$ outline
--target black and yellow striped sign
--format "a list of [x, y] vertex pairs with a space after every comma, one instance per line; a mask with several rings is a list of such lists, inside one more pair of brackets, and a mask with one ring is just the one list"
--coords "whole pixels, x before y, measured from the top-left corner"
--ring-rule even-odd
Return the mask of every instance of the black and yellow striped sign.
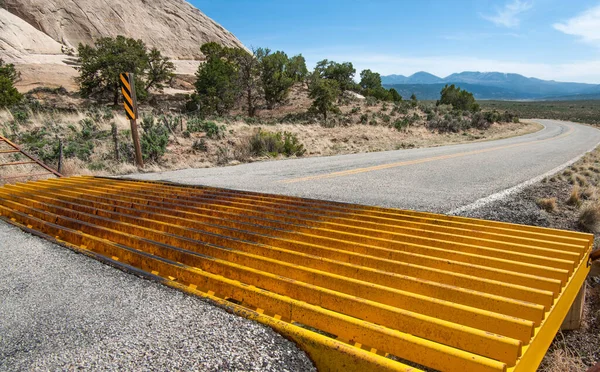
[[120, 73], [120, 80], [122, 92], [124, 99], [124, 106], [127, 116], [129, 120], [136, 120], [136, 112], [133, 100], [132, 89], [130, 79], [130, 73]]

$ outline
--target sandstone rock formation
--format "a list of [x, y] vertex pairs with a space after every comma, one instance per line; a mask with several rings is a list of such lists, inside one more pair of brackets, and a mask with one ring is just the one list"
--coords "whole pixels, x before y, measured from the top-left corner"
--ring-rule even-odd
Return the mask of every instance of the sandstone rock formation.
[[[64, 60], [67, 56], [61, 53], [61, 47], [76, 48], [79, 43], [91, 44], [100, 37], [122, 35], [142, 40], [150, 47], [156, 47], [166, 55], [177, 61], [176, 65], [182, 68], [182, 73], [188, 73], [195, 70], [203, 57], [199, 48], [205, 42], [214, 41], [229, 47], [245, 47], [235, 36], [184, 0], [3, 0], [0, 10], [0, 57], [16, 65], [24, 73], [20, 86], [21, 90], [44, 84], [44, 74], [57, 70], [61, 72], [60, 76], [75, 75], [76, 71]], [[48, 76], [47, 80], [50, 86], [56, 85], [56, 77]], [[63, 85], [68, 88], [74, 88], [73, 81], [65, 81]], [[30, 76], [35, 76], [34, 81], [27, 81]]]

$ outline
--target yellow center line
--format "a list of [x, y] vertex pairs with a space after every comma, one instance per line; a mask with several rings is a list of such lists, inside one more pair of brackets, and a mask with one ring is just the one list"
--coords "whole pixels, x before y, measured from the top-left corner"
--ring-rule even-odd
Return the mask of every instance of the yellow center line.
[[566, 132], [558, 136], [545, 139], [495, 147], [490, 148], [453, 154], [405, 161], [385, 164], [374, 166], [347, 170], [311, 176], [289, 179], [278, 181], [278, 183], [292, 183], [315, 180], [346, 176], [368, 172], [404, 166], [424, 163], [455, 158], [478, 154], [495, 151], [528, 145], [536, 143], [540, 143], [558, 139], [571, 135], [574, 131], [574, 127], [569, 126], [569, 130]]

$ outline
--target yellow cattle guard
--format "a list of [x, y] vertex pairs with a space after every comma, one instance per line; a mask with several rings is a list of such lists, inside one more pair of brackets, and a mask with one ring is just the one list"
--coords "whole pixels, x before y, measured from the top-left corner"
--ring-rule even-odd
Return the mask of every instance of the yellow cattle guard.
[[209, 298], [230, 311], [272, 327], [294, 341], [309, 354], [320, 370], [366, 371], [371, 370], [417, 371], [413, 364], [444, 371], [535, 371], [588, 274], [593, 235], [572, 232], [417, 212], [213, 188], [104, 178], [76, 177], [7, 185], [0, 188], [0, 218], [35, 234], [115, 266], [196, 295]]

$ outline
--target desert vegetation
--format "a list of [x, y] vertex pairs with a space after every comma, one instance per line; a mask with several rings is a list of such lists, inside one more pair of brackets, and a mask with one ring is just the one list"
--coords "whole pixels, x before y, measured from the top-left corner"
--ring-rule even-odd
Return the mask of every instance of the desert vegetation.
[[502, 112], [507, 111], [513, 113], [521, 118], [556, 119], [596, 125], [600, 125], [600, 100], [574, 100], [572, 101], [528, 101], [524, 102], [510, 101], [481, 101], [480, 104], [485, 111], [491, 111], [496, 110]]
[[[521, 124], [516, 116], [507, 112], [482, 111], [471, 94], [453, 86], [444, 87], [437, 102], [419, 102], [414, 95], [405, 101], [396, 90], [383, 88], [380, 74], [367, 69], [358, 74], [352, 63], [321, 60], [310, 72], [302, 55], [289, 56], [284, 52], [261, 48], [250, 50], [226, 47], [213, 42], [198, 46], [206, 59], [197, 70], [193, 82], [193, 91], [183, 94], [166, 94], [162, 91], [175, 83], [174, 64], [157, 49], [148, 49], [142, 41], [119, 36], [114, 38], [101, 38], [92, 45], [79, 45], [77, 52], [79, 93], [69, 93], [64, 89], [37, 88], [23, 95], [11, 89], [3, 90], [0, 105], [4, 110], [0, 115], [0, 132], [52, 166], [64, 165], [75, 173], [114, 174], [135, 171], [130, 129], [122, 113], [119, 74], [125, 71], [134, 73], [140, 109], [141, 148], [149, 170], [168, 169], [231, 164], [280, 157], [293, 157], [401, 149], [502, 137], [536, 130], [535, 124]], [[14, 66], [0, 63], [0, 83], [12, 87], [18, 76]]]

